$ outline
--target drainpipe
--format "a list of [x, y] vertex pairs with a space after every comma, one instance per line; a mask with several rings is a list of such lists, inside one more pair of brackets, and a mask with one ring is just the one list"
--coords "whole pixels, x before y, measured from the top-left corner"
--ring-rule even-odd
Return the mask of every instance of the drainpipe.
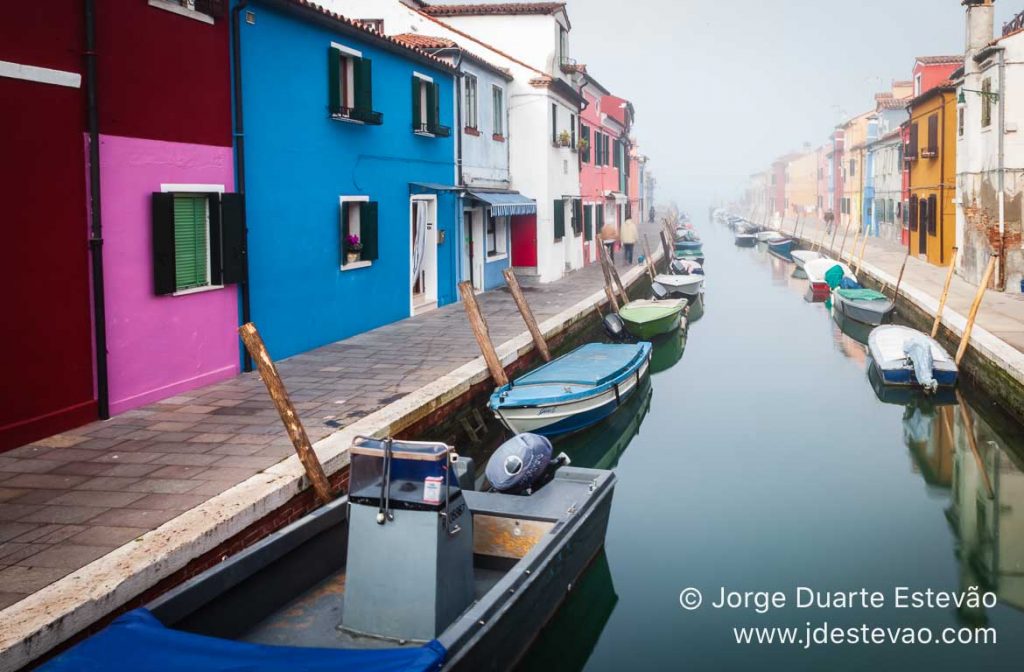
[[110, 418], [109, 406], [108, 370], [105, 316], [105, 304], [101, 205], [99, 141], [99, 128], [97, 106], [95, 16], [94, 0], [84, 0], [85, 48], [84, 54], [86, 74], [85, 85], [87, 108], [87, 128], [89, 139], [90, 208], [91, 212], [89, 246], [91, 259], [97, 400], [97, 411], [100, 419]]
[[[234, 135], [236, 182], [236, 192], [245, 200], [245, 162], [242, 72], [241, 72], [240, 27], [239, 19], [241, 11], [247, 6], [249, 0], [240, 0], [232, 10], [231, 26], [234, 111]], [[239, 285], [241, 305], [241, 322], [245, 324], [251, 322], [251, 311], [248, 252], [247, 214], [244, 209], [244, 230], [242, 251], [243, 263], [242, 279]], [[253, 369], [252, 359], [247, 348], [243, 348], [243, 370], [250, 373]]]
[[1001, 47], [998, 52], [999, 56], [998, 74], [999, 82], [999, 97], [998, 101], [999, 109], [998, 166], [998, 193], [999, 239], [997, 263], [998, 269], [996, 276], [996, 290], [1005, 291], [1005, 190], [1005, 162], [1004, 151], [1006, 130], [1005, 125], [1005, 50]]

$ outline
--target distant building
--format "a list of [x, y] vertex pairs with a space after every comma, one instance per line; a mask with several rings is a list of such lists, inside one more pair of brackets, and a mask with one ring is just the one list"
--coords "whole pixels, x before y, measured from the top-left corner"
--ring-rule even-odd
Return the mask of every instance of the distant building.
[[895, 129], [870, 142], [867, 148], [870, 166], [869, 171], [871, 196], [869, 221], [871, 225], [869, 233], [897, 242], [902, 242], [903, 158], [903, 143], [899, 126]]

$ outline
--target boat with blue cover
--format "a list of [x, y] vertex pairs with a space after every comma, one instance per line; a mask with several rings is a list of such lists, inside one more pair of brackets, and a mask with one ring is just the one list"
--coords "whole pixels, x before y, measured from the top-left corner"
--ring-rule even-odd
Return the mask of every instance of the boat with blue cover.
[[958, 376], [958, 368], [954, 360], [938, 342], [925, 333], [900, 325], [883, 325], [873, 329], [867, 338], [873, 366], [882, 382], [889, 385], [919, 387], [932, 392], [940, 388], [955, 386]]
[[611, 414], [629, 397], [648, 373], [652, 346], [648, 341], [629, 344], [586, 344], [497, 389], [490, 398], [489, 407], [507, 428], [515, 433], [532, 432], [551, 437], [568, 434], [595, 424]]
[[147, 604], [116, 619], [108, 627], [48, 661], [40, 669], [46, 672], [342, 672], [422, 672], [512, 669], [564, 599], [566, 586], [574, 586], [603, 546], [616, 479], [612, 471], [565, 466], [565, 460], [551, 458], [551, 443], [541, 436], [516, 436], [494, 454], [485, 471], [502, 474], [488, 491], [475, 490], [473, 460], [459, 457], [446, 444], [360, 437], [351, 445], [350, 491]]
[[794, 238], [787, 236], [783, 236], [780, 238], [774, 238], [767, 241], [769, 247], [769, 251], [788, 258], [796, 244], [796, 240]]

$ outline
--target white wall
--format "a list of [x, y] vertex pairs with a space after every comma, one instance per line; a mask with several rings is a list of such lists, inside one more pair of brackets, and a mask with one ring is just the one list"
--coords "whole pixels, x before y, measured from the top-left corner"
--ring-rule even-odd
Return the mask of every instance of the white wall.
[[[511, 180], [509, 168], [509, 136], [508, 99], [510, 91], [509, 82], [491, 71], [474, 63], [468, 59], [463, 59], [462, 72], [476, 77], [478, 97], [477, 128], [480, 134], [476, 136], [459, 129], [462, 134], [463, 180], [467, 186], [499, 188], [508, 188]], [[502, 133], [505, 137], [504, 141], [494, 139], [493, 102], [492, 87], [498, 87], [503, 91]], [[465, 82], [461, 80], [463, 112], [462, 119], [464, 127], [468, 121]]]

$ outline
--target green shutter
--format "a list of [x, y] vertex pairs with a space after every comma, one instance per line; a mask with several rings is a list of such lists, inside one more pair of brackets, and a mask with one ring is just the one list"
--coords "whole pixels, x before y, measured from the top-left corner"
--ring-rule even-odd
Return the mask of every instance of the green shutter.
[[429, 91], [431, 96], [430, 101], [430, 109], [432, 116], [432, 122], [430, 129], [432, 133], [437, 133], [441, 131], [440, 116], [440, 101], [441, 97], [439, 84], [435, 82], [430, 85]]
[[600, 231], [604, 225], [604, 204], [600, 204], [596, 206], [596, 217], [595, 228]]
[[579, 235], [582, 231], [583, 220], [582, 207], [582, 201], [579, 199], [573, 199], [573, 229], [574, 235]]
[[427, 128], [430, 132], [438, 126], [438, 94], [437, 85], [433, 83], [425, 82], [426, 87], [426, 98]]
[[174, 200], [175, 283], [177, 291], [204, 286], [207, 282], [207, 196], [176, 196]]
[[340, 74], [341, 60], [341, 51], [334, 47], [329, 47], [328, 52], [329, 103], [329, 110], [332, 115], [340, 114], [341, 108]]
[[586, 241], [590, 241], [594, 239], [593, 224], [593, 206], [586, 206], [583, 208], [584, 220], [584, 238]]
[[412, 96], [413, 118], [413, 130], [418, 131], [422, 130], [421, 98], [421, 79], [413, 75], [412, 80]]
[[589, 164], [591, 155], [590, 140], [591, 136], [590, 127], [581, 124], [581, 138], [586, 141], [586, 148], [582, 152], [582, 161]]
[[365, 113], [371, 112], [373, 107], [372, 100], [372, 63], [371, 59], [365, 58], [353, 58], [354, 84], [355, 98], [354, 107], [357, 111]]
[[363, 247], [362, 252], [362, 260], [371, 261], [378, 259], [378, 202], [364, 202], [359, 205], [360, 211], [360, 236]]
[[565, 233], [564, 208], [563, 201], [560, 199], [554, 199], [554, 237], [556, 240], [564, 238]]

